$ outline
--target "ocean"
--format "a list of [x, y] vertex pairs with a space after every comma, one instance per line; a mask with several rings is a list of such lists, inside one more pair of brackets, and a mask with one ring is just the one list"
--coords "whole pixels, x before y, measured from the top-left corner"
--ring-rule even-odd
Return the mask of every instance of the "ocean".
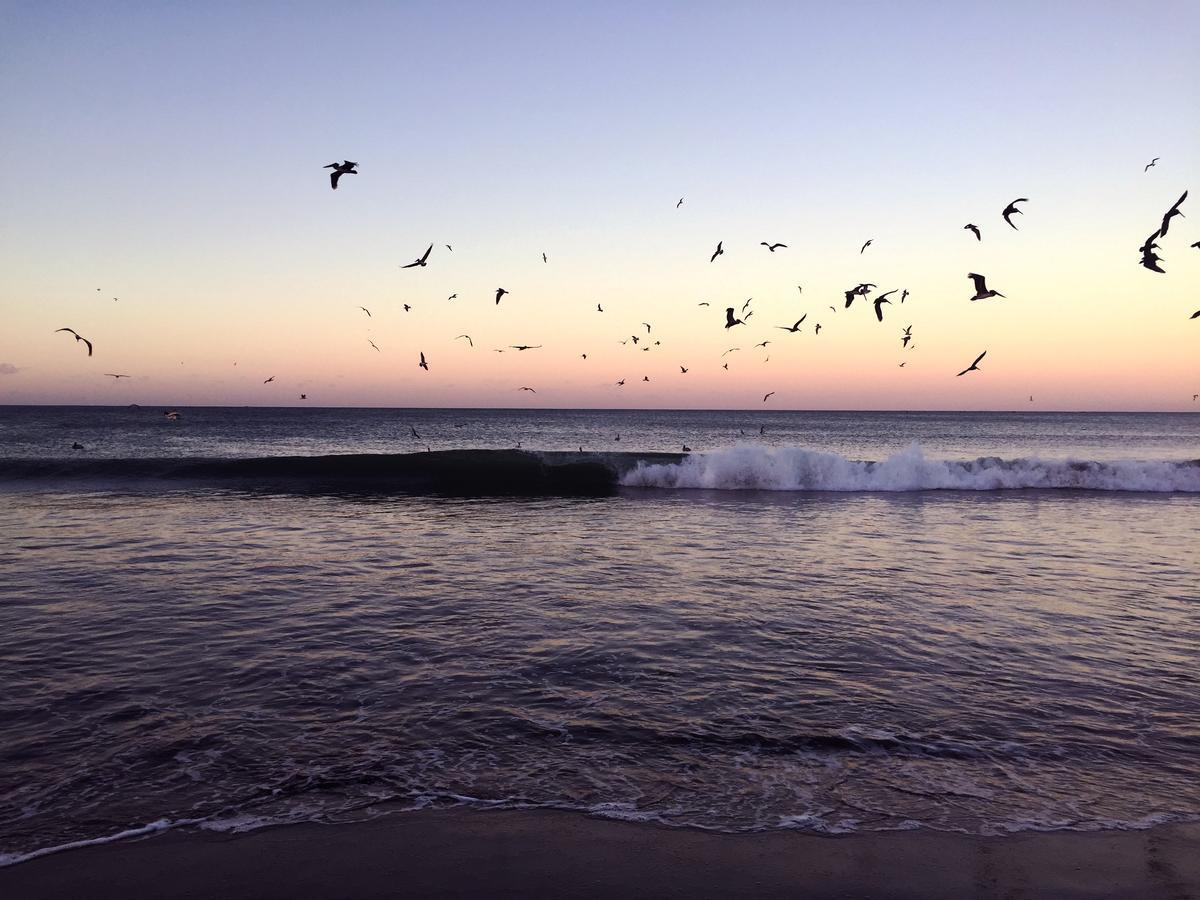
[[425, 410], [182, 408], [173, 422], [162, 408], [0, 407], [0, 863], [131, 834], [186, 828], [236, 831], [295, 821], [344, 821], [434, 807], [544, 808], [727, 832], [797, 829], [826, 833], [926, 828], [975, 834], [1141, 828], [1200, 816], [1200, 414], [1147, 414]]

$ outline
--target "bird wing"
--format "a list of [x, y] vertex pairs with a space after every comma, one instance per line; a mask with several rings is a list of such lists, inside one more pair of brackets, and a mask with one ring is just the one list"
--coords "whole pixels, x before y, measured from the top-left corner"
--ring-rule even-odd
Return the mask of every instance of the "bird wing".
[[342, 172], [335, 169], [330, 175], [331, 187], [332, 189], [336, 190], [337, 188], [338, 181], [342, 173]]
[[427, 261], [432, 249], [432, 243], [420, 258], [420, 261], [423, 262]]
[[77, 336], [77, 339], [82, 341], [87, 347], [89, 357], [93, 356], [93, 347], [92, 343], [88, 339]]
[[411, 263], [401, 266], [401, 268], [408, 268], [421, 265], [419, 261], [415, 261]]
[[968, 277], [972, 280], [975, 286], [977, 293], [981, 293], [986, 291], [985, 277], [975, 273], [969, 273]]
[[971, 368], [976, 367], [981, 360], [986, 356], [986, 350], [976, 358], [972, 364]]

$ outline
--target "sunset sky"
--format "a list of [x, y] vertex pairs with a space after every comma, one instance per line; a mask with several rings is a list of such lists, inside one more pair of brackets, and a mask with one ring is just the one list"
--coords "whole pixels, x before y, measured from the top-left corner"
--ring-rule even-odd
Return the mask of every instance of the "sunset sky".
[[[757, 407], [768, 390], [777, 409], [1197, 409], [1200, 358], [1200, 230], [1200, 4], [1166, 1], [1147, 8], [1129, 2], [752, 4], [535, 3], [327, 4], [4, 3], [0, 8], [0, 403], [283, 405], [363, 406]], [[1187, 188], [1193, 191], [1161, 246], [1165, 276], [1140, 268], [1138, 247]], [[877, 322], [868, 301], [843, 310], [843, 292], [861, 281], [911, 291]], [[1006, 298], [972, 303], [968, 272], [981, 272]], [[749, 326], [724, 330], [724, 308], [754, 298]], [[347, 157], [361, 166], [331, 192], [325, 164]], [[1012, 231], [999, 214], [1015, 197], [1030, 198]], [[94, 357], [57, 329], [66, 325], [94, 341]], [[651, 322], [651, 352], [618, 342], [644, 333]], [[400, 269], [434, 243], [427, 268]], [[955, 378], [984, 349], [983, 371]], [[912, 324], [915, 350], [901, 350], [901, 329]], [[807, 313], [800, 334], [776, 330]], [[526, 342], [541, 350], [492, 352]], [[773, 255], [759, 241], [788, 243]], [[962, 227], [979, 224], [982, 243]]]

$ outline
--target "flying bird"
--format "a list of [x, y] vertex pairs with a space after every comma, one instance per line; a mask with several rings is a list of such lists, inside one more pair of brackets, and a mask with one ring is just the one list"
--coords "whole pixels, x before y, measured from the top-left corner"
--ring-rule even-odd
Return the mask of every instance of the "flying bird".
[[519, 351], [522, 351], [530, 349], [538, 349], [542, 347], [542, 345], [509, 345], [509, 349], [515, 349]]
[[410, 431], [412, 436], [420, 441], [421, 437], [420, 434], [416, 431], [415, 427], [410, 425]]
[[769, 345], [770, 341], [766, 340], [762, 342], [755, 345], [755, 348], [764, 348]]
[[978, 364], [986, 355], [986, 351], [985, 351], [979, 355], [969, 367], [958, 373], [956, 377], [959, 377], [971, 371], [979, 371]]
[[791, 326], [775, 326], [777, 329], [790, 331], [790, 333], [794, 333], [798, 332], [803, 321], [808, 317], [806, 313]]
[[450, 300], [456, 299], [458, 297], [457, 293], [453, 293], [447, 298], [448, 302]]
[[822, 327], [820, 323], [816, 323], [815, 325], [814, 332], [815, 334], [819, 334], [821, 327]]
[[420, 351], [420, 356], [419, 367], [423, 369], [428, 372], [429, 368], [424, 353]]
[[498, 305], [500, 301], [502, 296], [508, 293], [508, 291], [502, 288], [497, 288], [495, 296], [495, 304]]
[[307, 394], [303, 393], [299, 395], [299, 399], [304, 400], [308, 399], [307, 398]]
[[644, 381], [642, 382], [649, 382], [650, 380], [648, 376], [644, 376], [642, 380]]
[[736, 325], [745, 324], [742, 319], [734, 317], [734, 307], [730, 307], [726, 309], [726, 323], [724, 327], [728, 329]]
[[728, 349], [721, 354], [722, 358], [730, 353], [735, 352], [740, 350], [740, 348], [735, 347]]
[[631, 338], [630, 338], [633, 342], [634, 346], [637, 346], [639, 342], [640, 338], [636, 335], [631, 335]]
[[91, 342], [70, 328], [64, 327], [55, 330], [55, 333], [62, 332], [66, 332], [72, 334], [77, 342], [83, 342], [87, 348], [87, 353], [90, 358], [93, 354], [93, 346]]
[[356, 170], [358, 162], [344, 161], [341, 163], [335, 163], [324, 166], [324, 168], [330, 168], [334, 170], [330, 175], [331, 188], [336, 190], [338, 185], [338, 181], [342, 175], [349, 174], [359, 174]]
[[409, 304], [405, 303], [403, 306], [404, 311], [407, 312], [411, 311], [411, 307], [412, 308]]
[[597, 312], [601, 312], [602, 314], [603, 310], [601, 304], [597, 303]]
[[868, 283], [861, 283], [854, 288], [848, 291], [844, 292], [845, 300], [845, 307], [849, 309], [855, 296], [865, 296], [877, 285]]
[[626, 382], [625, 383], [625, 379], [622, 379], [617, 382], [616, 381], [616, 386], [624, 386]]
[[873, 243], [873, 239], [868, 239], [862, 246], [860, 249], [860, 256], [865, 250], [865, 249]]
[[994, 296], [1005, 297], [1002, 293], [988, 289], [986, 285], [985, 276], [974, 273], [969, 273], [968, 276], [974, 283], [976, 291], [975, 295], [971, 297], [971, 301], [986, 299]]
[[911, 331], [912, 327], [911, 325], [904, 329], [902, 340], [902, 348], [907, 347], [912, 338]]
[[131, 376], [126, 374], [104, 373], [105, 377], [112, 377], [115, 379], [126, 378], [130, 378]]
[[706, 301], [702, 301], [698, 303], [698, 306], [703, 306], [705, 307], [710, 306], [710, 303]]
[[969, 230], [973, 232], [977, 239], [977, 241], [981, 241], [981, 232], [978, 226], [970, 223], [964, 226], [964, 230]]
[[412, 263], [401, 266], [401, 268], [420, 267], [424, 267], [427, 265], [427, 261], [432, 249], [432, 243], [423, 254]]
[[1156, 165], [1156, 164], [1159, 159], [1160, 158], [1156, 157], [1144, 167], [1144, 172], [1148, 171], [1148, 169]]
[[890, 305], [890, 300], [886, 299], [890, 294], [895, 292], [896, 288], [880, 295], [874, 299], [874, 307], [875, 313], [879, 322], [883, 322], [882, 304], [886, 303]]
[[275, 376], [271, 376], [263, 382], [264, 384], [271, 383], [275, 381]]
[[901, 295], [900, 302], [902, 305], [910, 292], [907, 289], [903, 289]]
[[518, 387], [518, 391], [524, 391], [534, 393], [536, 393], [536, 390], [530, 387], [523, 386], [519, 388]]
[[710, 258], [710, 263], [716, 259], [720, 255], [724, 254], [723, 247], [723, 241], [719, 241], [717, 246], [714, 252]]
[[684, 197], [681, 197], [677, 203], [676, 206], [677, 209], [681, 206], [684, 201]]
[[768, 250], [773, 253], [776, 249], [783, 248], [787, 248], [788, 245], [781, 243], [769, 243], [765, 242], [760, 242], [760, 245], [767, 247]]
[[652, 333], [651, 332], [651, 327], [649, 323], [647, 323], [643, 322], [642, 324], [646, 327], [647, 333], [648, 334]]
[[372, 340], [368, 339], [368, 342], [370, 346], [378, 352], [381, 352], [380, 349]]
[[1010, 203], [1003, 211], [1002, 216], [1006, 222], [1015, 230], [1018, 230], [1011, 220], [1011, 215], [1016, 214], [1023, 214], [1023, 211], [1016, 208], [1016, 203], [1028, 202], [1028, 198], [1018, 198]]
[[685, 367], [681, 365], [680, 367], [681, 373], [682, 374], [686, 374], [689, 370]]
[[1189, 318], [1190, 319], [1195, 319], [1200, 318], [1200, 310], [1198, 310], [1192, 314]]
[[772, 396], [777, 392], [773, 391], [764, 395], [762, 399], [764, 403]]
[[547, 254], [544, 251], [542, 254], [543, 262], [546, 263], [548, 262]]
[[444, 245], [448, 251], [453, 252], [453, 249], [451, 245], [447, 244]]
[[368, 317], [372, 317], [370, 310], [362, 306], [359, 307], [359, 309], [365, 312], [368, 316]]
[[468, 334], [462, 334], [455, 337], [455, 339], [460, 339], [464, 338], [468, 340], [469, 345], [473, 348], [473, 341]]
[[1179, 208], [1188, 195], [1187, 190], [1183, 194], [1163, 217], [1160, 233], [1161, 236], [1166, 236], [1170, 220], [1175, 216], [1184, 216]]

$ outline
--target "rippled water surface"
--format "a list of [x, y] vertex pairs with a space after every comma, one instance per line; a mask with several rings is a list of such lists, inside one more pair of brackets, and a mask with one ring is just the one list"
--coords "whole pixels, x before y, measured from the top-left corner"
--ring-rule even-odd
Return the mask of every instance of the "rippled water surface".
[[[988, 833], [1034, 828], [1141, 827], [1171, 818], [1200, 818], [1200, 494], [1059, 490], [850, 492], [619, 489], [608, 497], [478, 497], [230, 489], [184, 482], [170, 489], [93, 488], [42, 482], [0, 494], [0, 851], [9, 862], [33, 851], [161, 822], [230, 829], [274, 821], [333, 818], [444, 803], [559, 807], [722, 830], [939, 828]], [[1003, 422], [971, 447], [1014, 450]], [[1189, 459], [1187, 438], [1156, 456]]]

